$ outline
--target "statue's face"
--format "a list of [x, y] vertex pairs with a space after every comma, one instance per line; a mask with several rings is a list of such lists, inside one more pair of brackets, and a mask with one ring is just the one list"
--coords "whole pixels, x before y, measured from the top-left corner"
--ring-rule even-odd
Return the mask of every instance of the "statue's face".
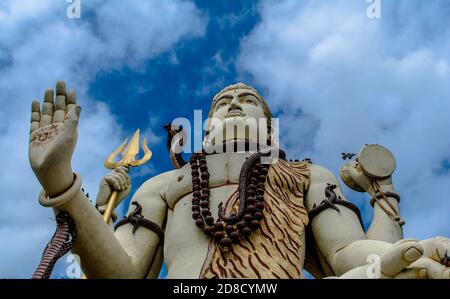
[[[248, 89], [237, 89], [228, 91], [221, 94], [213, 107], [212, 118], [213, 120], [209, 140], [211, 140], [215, 136], [216, 140], [211, 142], [217, 144], [217, 143], [230, 140], [243, 139], [256, 141], [258, 134], [258, 127], [262, 127], [260, 120], [266, 120], [263, 108], [259, 99], [255, 93]], [[219, 130], [217, 124], [221, 125], [223, 129]], [[266, 133], [268, 128], [264, 127]]]

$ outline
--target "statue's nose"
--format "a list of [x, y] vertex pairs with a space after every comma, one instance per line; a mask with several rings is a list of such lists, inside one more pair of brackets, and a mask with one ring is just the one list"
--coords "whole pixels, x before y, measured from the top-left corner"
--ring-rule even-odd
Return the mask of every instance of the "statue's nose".
[[239, 100], [236, 98], [238, 97], [234, 97], [230, 104], [228, 111], [235, 110], [241, 110], [242, 112], [242, 109], [240, 105]]

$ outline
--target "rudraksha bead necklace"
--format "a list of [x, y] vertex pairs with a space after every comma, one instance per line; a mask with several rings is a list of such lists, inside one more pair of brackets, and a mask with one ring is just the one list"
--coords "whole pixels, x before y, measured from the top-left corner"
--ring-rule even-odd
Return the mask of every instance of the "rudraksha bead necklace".
[[243, 210], [230, 217], [225, 217], [220, 206], [219, 216], [217, 222], [211, 214], [209, 201], [210, 195], [209, 180], [210, 176], [207, 165], [206, 156], [202, 153], [194, 153], [190, 159], [193, 192], [192, 203], [192, 216], [195, 221], [196, 226], [200, 228], [208, 237], [213, 238], [219, 243], [222, 248], [230, 248], [233, 243], [238, 243], [244, 238], [248, 238], [252, 232], [260, 227], [260, 223], [263, 218], [264, 203], [265, 183], [268, 172], [269, 164], [260, 164], [260, 154], [253, 164], [252, 162], [248, 170], [245, 184], [240, 184], [239, 186], [245, 186], [245, 192], [239, 189], [239, 194], [244, 194], [244, 198], [238, 198], [240, 199]]

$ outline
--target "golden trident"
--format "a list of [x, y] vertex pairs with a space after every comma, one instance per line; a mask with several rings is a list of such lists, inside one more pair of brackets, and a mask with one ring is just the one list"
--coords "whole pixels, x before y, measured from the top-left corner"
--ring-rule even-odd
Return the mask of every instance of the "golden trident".
[[[110, 169], [114, 169], [120, 166], [131, 167], [136, 167], [142, 165], [147, 162], [151, 158], [152, 154], [151, 150], [147, 146], [147, 140], [148, 139], [144, 138], [143, 145], [144, 156], [139, 160], [134, 160], [139, 152], [139, 134], [141, 130], [137, 129], [127, 147], [127, 139], [120, 145], [118, 149], [108, 156], [104, 163], [105, 167]], [[113, 191], [109, 199], [107, 207], [103, 215], [104, 221], [108, 224], [110, 218], [116, 202], [117, 200], [118, 191]], [[122, 159], [118, 162], [114, 162], [115, 158], [120, 154], [122, 155]], [[82, 274], [81, 279], [87, 279], [86, 275]]]
[[[104, 163], [105, 167], [110, 169], [114, 169], [120, 166], [131, 167], [136, 167], [142, 165], [148, 161], [152, 157], [152, 152], [147, 146], [147, 140], [148, 139], [144, 138], [142, 149], [143, 147], [144, 154], [142, 158], [138, 160], [135, 159], [139, 152], [139, 134], [141, 130], [137, 129], [132, 138], [130, 142], [127, 147], [127, 139], [120, 145], [118, 149], [108, 156]], [[108, 223], [117, 200], [118, 191], [113, 191], [109, 199], [108, 204], [103, 216], [104, 221]], [[122, 159], [118, 162], [114, 162], [115, 158], [120, 154], [122, 155]]]

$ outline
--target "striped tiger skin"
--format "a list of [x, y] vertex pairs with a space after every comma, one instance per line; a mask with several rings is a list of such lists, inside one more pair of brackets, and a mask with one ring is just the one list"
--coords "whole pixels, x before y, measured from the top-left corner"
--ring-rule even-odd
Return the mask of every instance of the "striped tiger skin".
[[[301, 237], [308, 222], [307, 212], [303, 200], [309, 184], [309, 171], [307, 162], [294, 163], [281, 160], [270, 167], [266, 182], [264, 218], [261, 222], [261, 227], [253, 232], [249, 238], [233, 245], [229, 252], [223, 252], [218, 244], [212, 239], [209, 244], [208, 253], [199, 278], [303, 278], [303, 274], [300, 268], [302, 258], [299, 252], [302, 245]], [[224, 206], [227, 215], [237, 212], [238, 206], [238, 191], [236, 190], [228, 200]]]

